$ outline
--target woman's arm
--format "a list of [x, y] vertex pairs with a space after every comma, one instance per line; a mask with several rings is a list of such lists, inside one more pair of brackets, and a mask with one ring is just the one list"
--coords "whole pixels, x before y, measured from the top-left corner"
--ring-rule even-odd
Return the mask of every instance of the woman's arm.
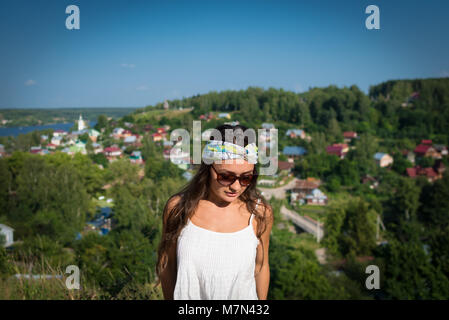
[[[167, 265], [163, 272], [161, 273], [160, 277], [163, 293], [165, 300], [173, 300], [173, 296], [176, 283], [177, 275], [177, 257], [176, 253], [177, 245], [177, 241], [173, 242], [167, 250], [168, 258]], [[164, 211], [163, 218], [163, 233], [162, 237], [166, 236], [165, 232], [168, 215], [171, 210], [175, 204], [179, 201], [179, 195], [178, 197], [169, 199], [169, 200]]]
[[256, 287], [257, 293], [259, 300], [266, 300], [267, 298], [269, 286], [270, 277], [269, 258], [269, 245], [270, 235], [272, 227], [273, 221], [273, 217], [272, 208], [269, 206], [267, 209], [267, 227], [265, 231], [261, 236], [261, 240], [263, 243], [263, 249], [260, 243], [257, 249], [256, 264], [256, 272], [258, 272], [255, 277], [256, 281]]

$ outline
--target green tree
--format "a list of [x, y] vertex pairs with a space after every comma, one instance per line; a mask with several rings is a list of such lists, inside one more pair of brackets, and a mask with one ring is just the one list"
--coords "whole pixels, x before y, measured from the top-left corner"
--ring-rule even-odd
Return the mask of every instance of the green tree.
[[109, 125], [108, 124], [107, 116], [103, 114], [101, 115], [99, 115], [97, 119], [97, 124], [96, 122], [95, 128], [96, 130], [101, 132], [101, 129], [105, 128]]
[[374, 158], [374, 154], [379, 151], [379, 148], [377, 140], [375, 137], [369, 134], [362, 134], [359, 139], [355, 144], [355, 149], [348, 154], [348, 158], [354, 161], [357, 166], [357, 169], [360, 175], [363, 176], [367, 174], [374, 175], [376, 172], [376, 166]]
[[[270, 284], [270, 290], [268, 295], [268, 299], [292, 299], [296, 300], [313, 299], [344, 299], [346, 295], [344, 289], [332, 287], [330, 281], [322, 271], [313, 252], [302, 247], [298, 248], [288, 244], [277, 237], [273, 237], [270, 241], [270, 269], [271, 273]], [[281, 229], [278, 233], [287, 232]]]
[[393, 158], [394, 162], [393, 163], [392, 169], [399, 174], [403, 175], [406, 173], [406, 169], [409, 168], [413, 167], [413, 165], [409, 160], [405, 159], [399, 151], [394, 153]]
[[88, 143], [87, 142], [89, 139], [90, 141], [88, 133], [85, 133], [81, 135], [77, 138], [84, 143]]
[[12, 190], [12, 182], [13, 184], [12, 176], [11, 172], [9, 170], [7, 160], [0, 158], [0, 216], [5, 215], [8, 211], [8, 209], [9, 197]]
[[385, 210], [385, 222], [395, 231], [403, 221], [410, 221], [416, 219], [416, 214], [419, 204], [419, 198], [420, 190], [413, 180], [403, 177], [399, 177], [394, 187], [394, 192], [386, 203]]
[[368, 203], [359, 198], [353, 198], [335, 205], [332, 208], [329, 212], [328, 220], [326, 222], [326, 234], [324, 240], [324, 244], [335, 254], [339, 253], [344, 256], [352, 252], [357, 255], [370, 255], [376, 244], [375, 236], [376, 232], [376, 218], [377, 214], [374, 210], [370, 208]]
[[[449, 279], [442, 273], [440, 269], [433, 266], [430, 261], [430, 255], [425, 249], [423, 243], [413, 237], [408, 237], [415, 240], [404, 242], [394, 239], [390, 239], [387, 245], [383, 246], [378, 255], [384, 259], [385, 270], [384, 274], [385, 292], [390, 299], [449, 299]], [[416, 228], [413, 232], [417, 232]]]

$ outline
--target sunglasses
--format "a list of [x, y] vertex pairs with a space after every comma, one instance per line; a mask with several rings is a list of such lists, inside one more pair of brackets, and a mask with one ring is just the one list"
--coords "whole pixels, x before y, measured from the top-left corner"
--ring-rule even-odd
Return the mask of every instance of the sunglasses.
[[213, 168], [217, 175], [217, 180], [221, 185], [226, 186], [227, 186], [231, 185], [238, 179], [241, 186], [248, 186], [253, 180], [257, 175], [258, 174], [250, 174], [239, 176], [234, 175], [236, 174], [228, 173], [218, 173], [213, 165], [211, 167]]

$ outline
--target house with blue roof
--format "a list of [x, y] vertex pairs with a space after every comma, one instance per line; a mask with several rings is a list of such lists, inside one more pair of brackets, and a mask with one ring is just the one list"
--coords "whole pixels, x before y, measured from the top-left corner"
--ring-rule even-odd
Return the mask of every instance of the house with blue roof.
[[320, 190], [317, 188], [313, 190], [312, 191], [310, 194], [306, 195], [305, 199], [308, 205], [326, 205], [328, 200], [327, 196]]
[[86, 129], [81, 129], [83, 130], [72, 131], [71, 134], [77, 136], [84, 135], [82, 134], [88, 133], [88, 130]]
[[163, 146], [166, 147], [171, 147], [173, 145], [173, 141], [169, 140], [165, 141], [163, 141]]
[[218, 116], [218, 118], [225, 118], [230, 119], [231, 117], [229, 113], [219, 113]]
[[302, 147], [298, 146], [285, 146], [282, 153], [288, 157], [296, 158], [304, 155], [307, 153], [306, 149]]
[[61, 143], [63, 139], [63, 137], [61, 136], [53, 136], [51, 140], [51, 144], [58, 146], [62, 144]]
[[393, 164], [393, 159], [390, 155], [386, 153], [379, 152], [374, 155], [374, 157], [376, 164], [380, 167], [386, 167]]
[[134, 135], [130, 135], [132, 136], [128, 136], [124, 138], [124, 143], [127, 144], [131, 144], [136, 143], [137, 139], [138, 138]]
[[262, 128], [267, 130], [274, 129], [275, 127], [273, 123], [262, 123]]

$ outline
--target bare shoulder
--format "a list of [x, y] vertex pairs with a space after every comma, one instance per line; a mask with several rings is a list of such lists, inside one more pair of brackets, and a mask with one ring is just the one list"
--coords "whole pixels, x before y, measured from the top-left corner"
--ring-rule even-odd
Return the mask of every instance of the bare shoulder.
[[[266, 222], [267, 228], [271, 230], [274, 218], [273, 216], [273, 212], [272, 208], [270, 204], [264, 201], [260, 201], [256, 210], [258, 211], [259, 216], [264, 218]], [[257, 219], [253, 219], [255, 220], [256, 227], [257, 229]]]
[[258, 206], [257, 210], [266, 220], [268, 224], [272, 224], [273, 220], [273, 211], [272, 207], [268, 202], [262, 201], [261, 201]]

